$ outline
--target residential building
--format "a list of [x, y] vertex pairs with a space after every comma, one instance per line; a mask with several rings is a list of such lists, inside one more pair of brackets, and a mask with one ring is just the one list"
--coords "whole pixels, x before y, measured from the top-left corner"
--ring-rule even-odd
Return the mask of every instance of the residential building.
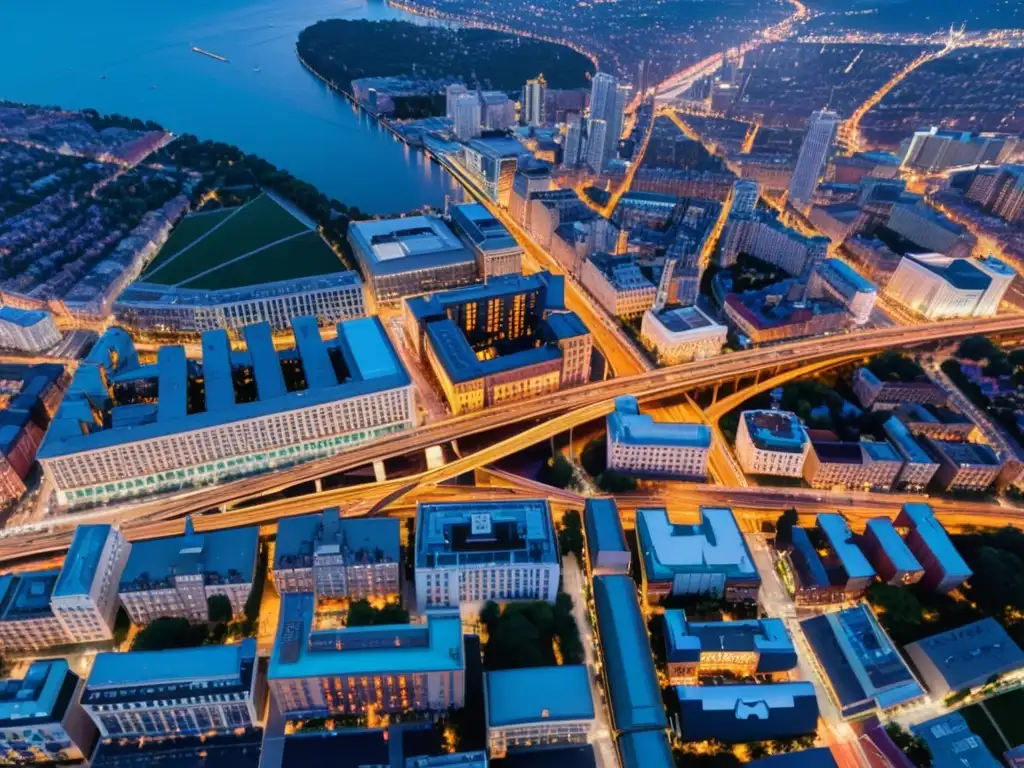
[[814, 228], [830, 239], [833, 246], [838, 246], [842, 244], [849, 238], [870, 225], [871, 219], [869, 213], [853, 202], [836, 202], [825, 205], [817, 203], [811, 207], [807, 215], [808, 220]]
[[754, 675], [782, 675], [797, 666], [798, 661], [795, 648], [782, 620], [777, 618], [736, 621], [694, 622], [688, 621], [684, 610], [668, 610], [664, 612], [666, 659], [669, 683], [673, 685], [697, 684], [700, 677], [723, 674], [750, 677]]
[[[971, 731], [963, 715], [958, 712], [950, 712], [912, 727], [910, 732], [923, 740], [930, 756], [932, 768], [1001, 768], [1005, 764], [993, 756], [983, 739]], [[1014, 765], [1013, 760], [1008, 760], [1010, 765]]]
[[585, 143], [585, 128], [584, 119], [578, 114], [573, 114], [568, 119], [563, 147], [562, 168], [576, 168], [583, 159]]
[[515, 119], [515, 105], [503, 91], [479, 91], [479, 97], [481, 104], [481, 127], [487, 131], [506, 131], [514, 125]]
[[267, 680], [276, 705], [285, 719], [302, 719], [340, 715], [365, 716], [371, 709], [380, 715], [412, 712], [442, 712], [463, 706], [465, 693], [465, 661], [461, 621], [457, 615], [430, 616], [425, 624], [390, 625], [323, 629], [314, 628], [314, 595], [290, 593], [283, 596], [278, 634], [270, 659]]
[[1003, 165], [1000, 169], [993, 186], [993, 192], [989, 208], [996, 215], [1010, 223], [1019, 222], [1024, 212], [1024, 165]]
[[730, 217], [723, 233], [720, 262], [722, 266], [734, 265], [739, 254], [744, 253], [779, 267], [792, 275], [799, 275], [825, 258], [829, 245], [828, 238], [820, 236], [806, 236], [781, 224], [775, 216], [765, 211], [757, 211], [748, 215]]
[[794, 477], [802, 477], [804, 464], [810, 448], [810, 442], [806, 432], [799, 419], [794, 413], [783, 411], [754, 410], [741, 413], [735, 444], [737, 456], [741, 467], [745, 473]]
[[730, 173], [701, 170], [648, 167], [641, 166], [634, 177], [632, 192], [651, 192], [674, 195], [680, 197], [692, 198], [722, 202], [726, 201], [731, 193], [736, 176]]
[[748, 216], [755, 212], [760, 196], [760, 185], [755, 181], [743, 179], [734, 182], [729, 215]]
[[[614, 76], [604, 72], [598, 72], [591, 80], [590, 120], [591, 132], [588, 142], [588, 162], [596, 172], [602, 171], [609, 161], [616, 159], [618, 143], [622, 133], [625, 106], [629, 95], [629, 86], [620, 85]], [[599, 132], [593, 130], [595, 123], [604, 124]], [[592, 151], [591, 145], [599, 148]]]
[[925, 574], [922, 585], [945, 595], [958, 587], [973, 574], [958, 552], [930, 506], [922, 503], [908, 503], [903, 506], [895, 521], [896, 527], [908, 529], [904, 539], [911, 551], [925, 569]]
[[531, 230], [529, 216], [532, 197], [533, 193], [546, 192], [551, 189], [551, 167], [547, 165], [519, 167], [513, 181], [513, 189], [509, 206], [509, 213], [518, 224], [528, 231]]
[[705, 741], [711, 739], [728, 743], [739, 743], [791, 738], [816, 733], [819, 712], [813, 684], [808, 681], [758, 684], [730, 684], [674, 687], [679, 705], [683, 741]]
[[707, 595], [724, 598], [730, 602], [756, 601], [761, 579], [734, 515], [730, 509], [701, 506], [701, 521], [695, 525], [670, 524], [666, 508], [636, 509], [636, 530], [642, 576], [642, 591], [648, 603], [659, 602], [670, 595]]
[[977, 426], [969, 417], [958, 411], [948, 407], [929, 404], [908, 403], [899, 406], [893, 411], [894, 416], [905, 425], [910, 432], [917, 437], [926, 436], [934, 439], [961, 442], [972, 441], [982, 436]]
[[460, 83], [454, 83], [446, 86], [446, 118], [450, 120], [455, 120], [455, 106], [456, 102], [459, 97], [468, 93], [468, 90], [464, 84]]
[[186, 517], [184, 535], [134, 542], [118, 588], [121, 602], [134, 624], [144, 625], [159, 617], [183, 617], [194, 623], [208, 621], [208, 600], [215, 595], [225, 595], [230, 602], [234, 616], [242, 615], [256, 576], [259, 544], [259, 526], [196, 533], [190, 519]]
[[0, 364], [0, 402], [4, 406], [0, 411], [0, 504], [20, 498], [27, 489], [25, 481], [36, 466], [36, 456], [53, 413], [59, 405], [67, 387], [70, 377], [63, 364], [43, 364], [30, 365], [14, 364]]
[[585, 148], [583, 159], [588, 168], [595, 173], [600, 173], [607, 162], [607, 143], [606, 138], [610, 130], [606, 121], [592, 117], [587, 122], [587, 130]]
[[812, 112], [806, 134], [800, 150], [789, 187], [789, 200], [809, 203], [823, 173], [832, 146], [832, 142], [840, 122], [839, 114], [826, 110]]
[[444, 221], [434, 216], [412, 216], [403, 218], [354, 222], [349, 226], [347, 238], [374, 300], [379, 304], [391, 303], [407, 296], [465, 285], [477, 280], [479, 274], [475, 255], [458, 238]]
[[535, 78], [527, 80], [523, 93], [522, 112], [522, 122], [527, 125], [536, 126], [542, 126], [547, 123], [546, 100], [547, 84], [542, 74]]
[[61, 334], [56, 327], [51, 313], [41, 310], [30, 310], [9, 306], [1, 306], [0, 311], [0, 347], [24, 352], [37, 353], [54, 346], [61, 340]]
[[993, 484], [1003, 468], [1003, 462], [991, 448], [986, 444], [943, 440], [923, 436], [921, 440], [923, 447], [939, 465], [934, 477], [934, 483], [943, 490], [985, 491]]
[[587, 743], [595, 721], [595, 710], [591, 692], [589, 670], [585, 665], [564, 665], [560, 666], [491, 671], [484, 674], [484, 693], [488, 747], [492, 759], [504, 757], [506, 753], [535, 747], [544, 748], [552, 746]]
[[854, 598], [863, 595], [876, 578], [876, 574], [867, 558], [856, 543], [854, 536], [845, 519], [839, 513], [824, 513], [817, 515], [816, 526], [819, 532], [824, 554], [819, 550], [832, 584], [842, 585], [848, 598]]
[[219, 290], [205, 290], [138, 282], [128, 287], [115, 302], [113, 310], [116, 321], [132, 330], [149, 333], [178, 335], [190, 333], [197, 334], [216, 329], [225, 329], [233, 336], [238, 336], [246, 325], [268, 322], [274, 331], [288, 331], [293, 318], [307, 315], [316, 317], [319, 325], [327, 326], [367, 315], [363, 283], [356, 271], [343, 271], [328, 274]]
[[482, 603], [487, 601], [544, 600], [553, 603], [557, 594], [560, 570], [560, 557], [549, 505], [546, 500], [517, 500], [511, 501], [423, 503], [417, 505], [415, 553], [415, 576], [417, 603], [421, 610], [454, 609], [465, 603]]
[[586, 500], [583, 515], [583, 528], [585, 544], [587, 570], [591, 577], [595, 576], [630, 573], [631, 564], [631, 551], [627, 543], [617, 505], [613, 498], [597, 498], [591, 497]]
[[397, 519], [341, 518], [339, 508], [332, 508], [316, 514], [283, 518], [279, 521], [274, 556], [273, 579], [278, 592], [312, 592], [319, 598], [348, 598], [354, 600], [373, 598], [397, 599], [400, 592], [400, 524]]
[[640, 413], [637, 398], [626, 394], [615, 399], [615, 408], [606, 420], [607, 450], [607, 469], [642, 475], [665, 475], [681, 478], [706, 479], [708, 458], [712, 437], [710, 428], [703, 424], [655, 423], [650, 415]]
[[9, 573], [0, 576], [0, 650], [5, 652], [40, 651], [55, 646], [65, 645], [73, 641], [64, 625], [55, 616], [50, 604], [50, 598], [60, 573], [56, 568], [52, 570], [24, 572], [16, 574]]
[[[89, 504], [194, 487], [331, 455], [363, 443], [413, 427], [417, 419], [411, 381], [377, 316], [338, 323], [336, 338], [324, 343], [313, 317], [293, 318], [294, 349], [276, 350], [268, 323], [244, 327], [246, 352], [232, 352], [225, 330], [204, 333], [202, 365], [186, 359], [183, 346], [162, 346], [155, 364], [141, 365], [131, 337], [119, 328], [109, 329], [80, 364], [39, 451], [38, 459], [63, 506]], [[205, 392], [201, 402], [189, 397], [192, 385], [202, 379]]]
[[497, 276], [520, 273], [523, 249], [505, 227], [480, 203], [468, 203], [451, 207], [451, 220], [461, 233], [475, 256], [480, 277], [485, 280]]
[[[453, 122], [453, 132], [460, 141], [468, 141], [481, 135], [482, 107], [478, 94], [474, 92], [464, 92], [456, 96], [452, 106], [451, 118]], [[451, 93], [447, 98], [451, 99]]]
[[944, 254], [953, 258], [968, 258], [973, 250], [977, 240], [961, 225], [949, 219], [941, 213], [922, 203], [914, 204], [899, 203], [893, 206], [887, 222], [887, 228], [919, 246], [921, 250]]
[[726, 342], [728, 331], [727, 327], [716, 322], [696, 306], [644, 311], [641, 327], [641, 335], [645, 343], [653, 348], [661, 362], [668, 365], [705, 359], [719, 355]]
[[841, 569], [834, 568], [830, 571], [826, 567], [821, 555], [810, 538], [807, 529], [796, 525], [792, 528], [790, 545], [785, 552], [783, 562], [792, 578], [787, 585], [791, 587], [796, 606], [807, 606], [826, 605], [844, 602], [847, 598], [845, 574]]
[[32, 662], [21, 679], [0, 679], [0, 762], [6, 765], [60, 764], [87, 763], [97, 739], [96, 730], [78, 703], [81, 681], [63, 658]]
[[803, 477], [812, 488], [831, 490], [839, 489], [889, 491], [896, 482], [903, 467], [903, 460], [894, 448], [886, 441], [870, 441], [852, 442], [812, 440], [803, 468]]
[[894, 416], [887, 420], [883, 426], [884, 432], [903, 459], [903, 467], [896, 481], [896, 487], [901, 490], [921, 491], [928, 486], [940, 466], [921, 446], [901, 421]]
[[929, 320], [963, 317], [994, 316], [997, 312], [1002, 298], [1016, 274], [1012, 268], [991, 256], [981, 259], [952, 258], [938, 254], [918, 254], [903, 256], [885, 289], [888, 297]]
[[985, 685], [994, 679], [1024, 669], [1024, 653], [995, 618], [987, 617], [959, 628], [933, 635], [905, 646], [905, 651], [934, 699], [940, 700], [951, 694], [968, 691]]
[[607, 312], [616, 317], [628, 318], [638, 316], [649, 310], [655, 301], [656, 287], [644, 274], [631, 255], [625, 254], [617, 256], [599, 252], [591, 255], [583, 261], [581, 280], [583, 286]]
[[118, 588], [122, 574], [128, 560], [131, 547], [119, 530], [108, 524], [84, 525], [76, 526], [72, 542], [51, 596], [50, 605], [56, 619], [64, 626], [68, 636], [75, 642], [92, 642], [112, 639], [115, 620], [119, 605]]
[[255, 639], [247, 638], [236, 644], [167, 650], [97, 654], [81, 697], [82, 708], [95, 724], [104, 739], [133, 739], [196, 735], [226, 734], [261, 725], [265, 699], [265, 685], [258, 666]]
[[[845, 330], [854, 322], [843, 306], [828, 299], [808, 299], [807, 283], [792, 277], [761, 289], [725, 294], [723, 302], [724, 312], [730, 325], [740, 337], [741, 343], [755, 345], [810, 336], [825, 336]], [[730, 281], [718, 281], [727, 285], [731, 285]]]
[[854, 607], [801, 620], [800, 626], [821, 670], [831, 696], [844, 719], [866, 716], [873, 713], [880, 714], [915, 702], [925, 694], [921, 687], [867, 605], [861, 603]]
[[860, 547], [872, 564], [879, 578], [885, 583], [896, 586], [905, 586], [917, 583], [924, 577], [924, 568], [913, 554], [888, 518], [880, 517], [869, 520], [860, 541]]
[[856, 325], [865, 325], [870, 319], [877, 296], [877, 287], [862, 277], [844, 262], [836, 258], [827, 258], [819, 264], [811, 274], [809, 284], [810, 295], [815, 298], [823, 296], [845, 307], [852, 316]]
[[930, 173], [943, 171], [958, 167], [998, 162], [1007, 153], [1013, 151], [1017, 142], [1017, 138], [1007, 134], [985, 133], [975, 134], [966, 131], [944, 130], [935, 126], [915, 132], [901, 149], [901, 168]]
[[944, 390], [930, 380], [924, 378], [917, 381], [881, 381], [866, 365], [856, 369], [852, 378], [852, 388], [858, 400], [863, 407], [873, 410], [891, 410], [905, 403], [917, 403], [944, 406], [947, 400], [947, 396]]
[[[461, 147], [458, 157], [458, 161], [463, 169], [482, 189], [491, 200], [505, 209], [509, 206], [513, 182], [520, 157], [530, 153], [517, 139], [507, 138], [472, 139]], [[500, 119], [506, 119], [507, 115]]]

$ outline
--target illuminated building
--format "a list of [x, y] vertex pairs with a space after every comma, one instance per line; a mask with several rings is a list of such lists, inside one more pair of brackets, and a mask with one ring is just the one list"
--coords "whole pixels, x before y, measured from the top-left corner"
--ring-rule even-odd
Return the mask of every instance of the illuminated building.
[[540, 192], [547, 192], [551, 187], [551, 169], [548, 165], [518, 168], [514, 178], [512, 195], [510, 199], [509, 210], [511, 216], [517, 223], [526, 229], [530, 230], [529, 212], [533, 193]]
[[641, 326], [641, 336], [656, 352], [660, 361], [667, 365], [706, 359], [720, 354], [727, 338], [728, 330], [726, 326], [717, 323], [696, 306], [665, 309], [660, 311], [648, 310], [644, 314]]
[[886, 289], [887, 296], [929, 320], [965, 317], [982, 317], [996, 315], [1003, 296], [1016, 275], [1015, 271], [1001, 261], [990, 256], [983, 259], [956, 259], [938, 254], [916, 254], [903, 256]]
[[654, 730], [643, 730], [623, 733], [616, 739], [619, 755], [623, 768], [674, 768], [676, 764], [666, 732]]
[[[231, 351], [225, 330], [209, 331], [202, 338], [203, 362], [186, 360], [183, 346], [161, 346], [155, 364], [141, 365], [130, 336], [118, 327], [108, 330], [77, 369], [71, 385], [47, 433], [38, 457], [63, 506], [102, 502], [200, 486], [326, 456], [414, 426], [416, 418], [411, 382], [377, 317], [340, 322], [335, 340], [322, 342], [314, 317], [299, 317], [291, 321], [297, 345], [292, 350], [276, 350], [268, 323], [243, 328], [247, 351]], [[201, 380], [204, 394], [198, 399], [193, 392]]]
[[729, 215], [750, 215], [755, 212], [760, 196], [760, 185], [755, 181], [742, 179], [735, 182], [733, 186]]
[[845, 307], [827, 298], [809, 298], [806, 282], [793, 278], [788, 278], [758, 290], [749, 290], [738, 294], [730, 292], [725, 295], [723, 307], [728, 322], [741, 337], [741, 342], [746, 343], [743, 338], [755, 345], [796, 338], [827, 335], [845, 330], [854, 322]]
[[352, 222], [348, 229], [347, 238], [374, 298], [379, 303], [387, 303], [428, 291], [449, 288], [474, 282], [479, 274], [474, 254], [458, 239], [445, 222], [435, 216], [412, 216], [393, 219]]
[[814, 111], [810, 118], [807, 131], [800, 150], [789, 187], [789, 200], [805, 203], [811, 200], [819, 180], [822, 176], [835, 133], [841, 121], [837, 114], [828, 110]]
[[938, 463], [922, 448], [902, 422], [895, 417], [890, 417], [883, 426], [885, 434], [900, 454], [904, 462], [903, 468], [897, 478], [896, 485], [900, 490], [922, 490], [929, 484], [938, 468]]
[[632, 256], [627, 254], [616, 256], [606, 253], [594, 253], [583, 261], [581, 283], [603, 308], [613, 316], [627, 318], [639, 315], [650, 309], [654, 302], [656, 291], [655, 285], [646, 278]]
[[486, 751], [444, 753], [439, 755], [406, 757], [404, 768], [488, 768], [489, 761]]
[[497, 276], [520, 273], [523, 249], [502, 224], [482, 205], [476, 202], [455, 206], [451, 209], [451, 221], [464, 235], [475, 256], [480, 277], [485, 280]]
[[279, 521], [274, 556], [273, 579], [278, 592], [313, 592], [317, 597], [358, 599], [397, 597], [400, 591], [400, 532], [398, 519], [342, 519], [337, 507], [315, 514], [284, 518]]
[[946, 130], [932, 127], [917, 131], [901, 147], [901, 167], [929, 173], [942, 171], [957, 167], [1000, 162], [1002, 158], [1014, 151], [1019, 138], [1008, 134], [987, 133], [975, 134], [965, 131]]
[[730, 684], [675, 687], [681, 718], [681, 737], [683, 741], [705, 741], [711, 739], [728, 743], [738, 743], [790, 738], [816, 733], [819, 711], [813, 683], [806, 681], [758, 684]]
[[283, 595], [278, 635], [271, 654], [267, 680], [276, 705], [286, 719], [320, 718], [335, 715], [365, 715], [372, 710], [377, 713], [440, 712], [464, 706], [465, 664], [461, 619], [456, 615], [429, 616], [425, 624], [385, 625], [324, 629], [314, 628], [314, 595], [293, 593]]
[[947, 395], [939, 386], [927, 379], [916, 381], [881, 381], [866, 365], [856, 369], [852, 378], [853, 391], [861, 405], [872, 410], [892, 410], [905, 403], [930, 404], [940, 406], [946, 405]]
[[575, 168], [582, 161], [583, 150], [585, 143], [583, 118], [578, 114], [573, 114], [568, 119], [563, 150], [562, 167], [567, 168]]
[[587, 743], [596, 716], [590, 688], [589, 669], [584, 665], [564, 665], [560, 666], [491, 671], [485, 673], [484, 692], [488, 746], [492, 760], [503, 757], [508, 752], [537, 747]]
[[741, 413], [735, 444], [739, 464], [745, 473], [794, 477], [802, 477], [804, 463], [810, 447], [809, 439], [804, 428], [795, 414], [784, 411], [753, 410]]
[[0, 679], [0, 761], [6, 765], [63, 764], [88, 761], [97, 737], [96, 730], [78, 703], [78, 693], [83, 684], [63, 658], [32, 662], [22, 679]]
[[50, 603], [50, 598], [59, 575], [59, 569], [0, 575], [0, 651], [38, 651], [72, 642], [64, 625], [55, 616]]
[[726, 82], [718, 82], [713, 84], [710, 97], [710, 107], [712, 112], [723, 114], [727, 112], [739, 96], [740, 90], [736, 85]]
[[695, 525], [670, 524], [666, 508], [636, 509], [636, 530], [642, 574], [642, 591], [648, 603], [659, 602], [670, 595], [708, 595], [736, 602], [757, 599], [761, 579], [732, 511], [728, 509], [701, 506], [701, 522]]
[[868, 521], [860, 543], [862, 551], [867, 555], [879, 577], [885, 583], [897, 586], [904, 586], [916, 583], [924, 577], [924, 568], [918, 561], [888, 518], [874, 518]]
[[824, 259], [829, 245], [828, 238], [819, 236], [807, 237], [783, 225], [770, 212], [756, 211], [751, 215], [730, 217], [724, 231], [721, 255], [721, 266], [730, 266], [736, 262], [739, 253], [744, 253], [771, 264], [778, 266], [790, 274], [798, 275], [804, 272], [807, 265], [816, 263]]
[[903, 467], [903, 461], [894, 448], [886, 441], [854, 441], [848, 442], [811, 440], [811, 446], [804, 463], [803, 478], [814, 489], [891, 490]]
[[688, 622], [684, 610], [668, 610], [664, 612], [665, 629], [666, 661], [670, 685], [696, 684], [702, 675], [731, 674], [741, 677], [782, 674], [798, 666], [796, 650], [782, 620], [777, 618], [740, 621]]
[[722, 202], [729, 198], [736, 178], [733, 174], [689, 169], [674, 169], [641, 166], [634, 177], [632, 192], [654, 192], [684, 197], [711, 200]]
[[25, 352], [40, 352], [57, 344], [62, 338], [54, 323], [52, 314], [39, 310], [27, 310], [4, 305], [0, 310], [0, 348], [14, 349]]
[[159, 617], [183, 617], [194, 623], [208, 621], [208, 599], [217, 594], [228, 598], [235, 616], [242, 616], [256, 573], [259, 539], [259, 526], [212, 531], [200, 534], [195, 533], [190, 518], [186, 517], [185, 535], [141, 541], [134, 544], [122, 575], [118, 590], [121, 602], [134, 624], [144, 625]]
[[81, 704], [104, 738], [143, 738], [228, 733], [260, 724], [265, 698], [265, 688], [258, 668], [255, 639], [247, 638], [240, 643], [168, 650], [97, 654], [82, 695]]
[[[784, 556], [791, 579], [789, 586], [797, 606], [825, 605], [843, 602], [847, 599], [846, 586], [841, 570], [827, 570], [821, 556], [810, 538], [806, 529], [799, 526], [793, 526], [791, 536], [791, 544]], [[834, 575], [840, 576], [835, 581], [830, 577]]]
[[117, 529], [108, 524], [77, 526], [69, 549], [51, 597], [51, 607], [55, 616], [75, 642], [92, 642], [112, 639], [115, 620], [119, 604], [118, 589], [122, 573], [128, 560], [131, 546]]
[[921, 440], [923, 447], [939, 465], [934, 477], [935, 484], [944, 490], [957, 490], [984, 491], [992, 485], [1002, 470], [1004, 463], [992, 449], [986, 444], [943, 440], [923, 436]]
[[927, 436], [935, 439], [962, 442], [972, 441], [980, 436], [980, 431], [977, 426], [969, 417], [951, 408], [938, 405], [914, 403], [900, 404], [893, 412], [895, 416], [915, 436]]
[[604, 120], [591, 117], [587, 122], [586, 148], [584, 158], [586, 164], [594, 173], [600, 173], [606, 162], [606, 137], [610, 129]]
[[[974, 768], [1001, 768], [1005, 764], [993, 756], [984, 740], [973, 732], [961, 712], [948, 713], [911, 727], [911, 734], [922, 740], [929, 754], [933, 768], [960, 768], [967, 766]], [[1015, 766], [1019, 764], [1019, 755], [1014, 755], [1018, 747], [1003, 754], [1008, 765]]]
[[415, 554], [415, 576], [417, 605], [425, 611], [456, 608], [464, 603], [483, 603], [487, 601], [542, 600], [553, 603], [557, 594], [560, 570], [560, 557], [549, 505], [545, 500], [425, 503], [417, 504]]
[[23, 365], [17, 364], [0, 364], [0, 503], [14, 500], [22, 496], [27, 489], [25, 480], [35, 468], [36, 456], [52, 414], [58, 406], [68, 384], [69, 376], [64, 366], [56, 364]]
[[660, 475], [703, 480], [707, 474], [707, 464], [711, 441], [711, 429], [703, 424], [655, 423], [650, 415], [640, 414], [637, 399], [633, 396], [621, 396], [615, 399], [615, 408], [606, 420], [607, 449], [606, 468], [629, 473]]
[[848, 598], [853, 598], [864, 594], [876, 578], [876, 574], [867, 558], [856, 543], [852, 532], [844, 518], [839, 513], [824, 513], [817, 515], [816, 526], [820, 534], [823, 562], [832, 584], [842, 586]]
[[1024, 668], [1024, 653], [996, 619], [988, 617], [955, 629], [933, 635], [905, 646], [905, 650], [932, 696], [941, 699], [951, 694], [967, 691], [983, 686], [995, 678], [1012, 673]]
[[1004, 165], [997, 169], [993, 169], [987, 174], [978, 173], [965, 198], [979, 203], [982, 208], [1011, 223], [1020, 219], [1024, 206], [1024, 165]]
[[486, 131], [505, 131], [513, 126], [515, 119], [515, 105], [503, 91], [480, 91], [479, 96], [481, 107], [481, 127]]
[[908, 529], [904, 540], [912, 552], [925, 569], [922, 585], [943, 594], [949, 593], [971, 577], [972, 572], [955, 547], [930, 506], [922, 503], [905, 503], [895, 521], [895, 527]]
[[626, 540], [617, 506], [613, 498], [591, 498], [586, 499], [583, 516], [583, 530], [585, 539], [586, 559], [589, 575], [594, 576], [629, 573], [631, 564], [631, 552]]
[[453, 131], [456, 137], [463, 141], [469, 141], [481, 134], [482, 106], [478, 95], [475, 91], [471, 93], [463, 93], [455, 97], [452, 110]]
[[527, 80], [523, 91], [522, 122], [532, 126], [542, 126], [547, 123], [546, 100], [547, 84], [542, 74], [536, 78]]
[[[591, 82], [590, 121], [591, 132], [588, 141], [588, 163], [597, 172], [601, 172], [608, 163], [616, 158], [618, 144], [622, 131], [625, 107], [629, 94], [628, 86], [620, 85], [615, 77], [605, 72], [599, 72], [594, 75]], [[594, 130], [597, 124], [602, 126], [600, 132]]]
[[875, 285], [863, 278], [844, 262], [836, 258], [827, 258], [819, 263], [811, 273], [809, 289], [811, 296], [823, 296], [845, 307], [852, 316], [856, 325], [862, 325], [868, 322], [877, 297], [877, 289]]
[[527, 149], [517, 140], [510, 138], [480, 138], [471, 140], [461, 147], [458, 159], [462, 169], [478, 183], [490, 199], [502, 207], [508, 208], [515, 174], [520, 156], [529, 154]]
[[975, 237], [969, 233], [965, 227], [949, 219], [940, 212], [920, 203], [915, 204], [897, 203], [892, 207], [887, 223], [889, 229], [917, 245], [920, 250], [944, 254], [954, 258], [966, 258], [970, 256], [976, 243]]
[[781, 192], [787, 190], [791, 182], [794, 168], [794, 162], [789, 154], [760, 153], [744, 153], [736, 155], [733, 160], [733, 166], [742, 179], [757, 182], [765, 191]]
[[883, 713], [915, 702], [923, 696], [924, 692], [869, 608], [862, 603], [854, 607], [801, 620], [800, 626], [829, 687], [829, 692], [844, 719]]
[[468, 90], [464, 84], [460, 83], [454, 83], [446, 86], [445, 95], [446, 93], [446, 110], [445, 115], [450, 120], [454, 120], [455, 116], [455, 106], [459, 97], [467, 94]]

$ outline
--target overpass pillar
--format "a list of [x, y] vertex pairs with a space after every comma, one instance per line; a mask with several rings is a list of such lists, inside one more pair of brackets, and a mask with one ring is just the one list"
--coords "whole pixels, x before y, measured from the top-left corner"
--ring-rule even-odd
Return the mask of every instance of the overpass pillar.
[[755, 388], [760, 382], [761, 369], [759, 369], [755, 372], [754, 383]]
[[375, 460], [373, 463], [375, 478], [376, 482], [385, 482], [387, 479], [386, 473], [383, 461], [379, 460]]
[[718, 396], [720, 387], [720, 383], [715, 383], [713, 387], [713, 392], [711, 406], [717, 403]]
[[318, 477], [314, 481], [316, 493], [322, 493], [322, 479]]

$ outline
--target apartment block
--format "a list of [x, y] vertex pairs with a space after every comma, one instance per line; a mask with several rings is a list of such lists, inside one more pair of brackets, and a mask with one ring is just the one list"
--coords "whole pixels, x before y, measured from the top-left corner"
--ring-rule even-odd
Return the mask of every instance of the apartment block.
[[944, 528], [935, 516], [930, 505], [919, 503], [904, 504], [895, 521], [896, 528], [906, 529], [905, 542], [925, 570], [925, 575], [922, 580], [923, 585], [945, 595], [958, 587], [973, 574], [953, 544]]
[[866, 365], [856, 369], [852, 378], [853, 391], [861, 405], [872, 410], [890, 410], [907, 403], [929, 404], [941, 406], [946, 405], [947, 397], [945, 391], [929, 380], [907, 382], [901, 381], [881, 381]]
[[934, 477], [934, 483], [944, 490], [984, 491], [993, 484], [1003, 468], [1003, 462], [987, 444], [940, 440], [923, 435], [922, 444], [939, 466]]
[[824, 513], [817, 516], [816, 523], [824, 549], [823, 562], [829, 574], [831, 583], [843, 586], [847, 598], [853, 598], [861, 596], [876, 578], [876, 573], [867, 558], [858, 545], [852, 532], [842, 515], [835, 513]]
[[741, 467], [745, 473], [794, 477], [802, 477], [804, 464], [810, 449], [810, 443], [806, 431], [794, 413], [782, 411], [754, 410], [741, 413], [735, 444], [737, 456]]
[[80, 525], [76, 528], [72, 543], [51, 596], [51, 607], [55, 616], [75, 642], [92, 642], [112, 639], [115, 620], [119, 604], [118, 589], [123, 571], [128, 561], [131, 546], [117, 529], [107, 524], [97, 525]]
[[603, 308], [613, 316], [626, 318], [638, 316], [650, 309], [654, 303], [657, 288], [642, 272], [630, 254], [616, 256], [606, 253], [594, 253], [583, 262], [581, 276], [581, 283]]
[[803, 469], [803, 478], [814, 489], [844, 489], [890, 491], [903, 468], [903, 460], [892, 445], [885, 441], [873, 441], [851, 442], [812, 440]]
[[583, 520], [587, 569], [591, 576], [629, 573], [631, 565], [631, 552], [627, 542], [618, 509], [615, 500], [611, 498], [592, 498], [586, 500], [584, 509]]
[[17, 652], [30, 651], [39, 651], [73, 642], [64, 624], [56, 617], [50, 604], [50, 599], [60, 574], [58, 569], [11, 574], [0, 575], [0, 650]]
[[887, 420], [883, 426], [884, 432], [903, 459], [903, 467], [896, 481], [896, 488], [903, 490], [920, 491], [928, 486], [940, 466], [920, 444], [900, 420], [894, 416]]
[[639, 474], [662, 475], [693, 479], [704, 479], [707, 474], [707, 464], [711, 441], [711, 429], [705, 424], [655, 423], [650, 415], [640, 413], [636, 397], [628, 395], [616, 398], [614, 411], [606, 418], [607, 452], [607, 465], [609, 469]]
[[924, 568], [918, 561], [888, 518], [874, 518], [869, 520], [860, 541], [861, 548], [872, 564], [881, 580], [890, 585], [904, 586], [916, 583], [924, 577]]
[[523, 249], [505, 227], [481, 203], [469, 203], [451, 207], [451, 222], [475, 255], [479, 274], [484, 280], [497, 276], [520, 273]]
[[885, 290], [888, 297], [928, 320], [967, 317], [983, 317], [996, 315], [1003, 296], [1017, 274], [1011, 267], [991, 256], [981, 259], [953, 258], [934, 253], [906, 255], [900, 261]]

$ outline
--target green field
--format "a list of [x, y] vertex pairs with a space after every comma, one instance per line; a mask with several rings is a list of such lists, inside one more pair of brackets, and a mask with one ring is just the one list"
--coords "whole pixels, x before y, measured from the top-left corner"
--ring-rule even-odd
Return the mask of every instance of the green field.
[[200, 237], [237, 210], [236, 208], [227, 208], [207, 213], [186, 215], [176, 226], [168, 239], [155, 258], [147, 267], [147, 271], [151, 271]]
[[183, 284], [182, 288], [217, 290], [324, 274], [344, 270], [344, 265], [317, 232], [308, 232], [250, 255], [242, 259]]
[[1024, 717], [1020, 716], [1024, 708], [1024, 689], [1017, 689], [986, 700], [985, 706], [1009, 742], [1008, 747], [978, 703], [959, 710], [966, 720], [972, 731], [984, 741], [994, 755], [999, 756], [1009, 748], [1024, 744]]
[[308, 230], [306, 225], [268, 196], [262, 195], [244, 206], [200, 242], [155, 266], [151, 266], [142, 277], [140, 281], [166, 285], [174, 285], [185, 282], [200, 273], [274, 242]]

